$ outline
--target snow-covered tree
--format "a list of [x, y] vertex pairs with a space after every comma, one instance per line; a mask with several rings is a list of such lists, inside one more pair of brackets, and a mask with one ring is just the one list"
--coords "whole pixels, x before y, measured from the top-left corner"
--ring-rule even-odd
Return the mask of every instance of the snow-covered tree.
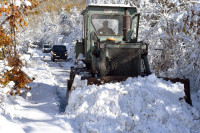
[[200, 10], [199, 1], [188, 1], [184, 0], [174, 1], [167, 0], [163, 1], [151, 0], [145, 0], [141, 1], [132, 1], [138, 7], [139, 11], [142, 15], [141, 17], [140, 30], [140, 40], [142, 40], [149, 43], [150, 63], [152, 70], [160, 76], [169, 77], [189, 78], [191, 83], [191, 87], [195, 90], [199, 90], [200, 78], [200, 66], [199, 64], [200, 60], [199, 55], [200, 47], [199, 40], [200, 26], [199, 28], [200, 22], [199, 16]]

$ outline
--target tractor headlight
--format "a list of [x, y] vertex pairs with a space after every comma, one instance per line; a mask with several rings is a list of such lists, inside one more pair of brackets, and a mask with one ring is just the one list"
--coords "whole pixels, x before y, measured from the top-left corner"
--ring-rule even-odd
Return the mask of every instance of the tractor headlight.
[[143, 51], [144, 50], [147, 50], [147, 44], [144, 43], [141, 47]]
[[104, 49], [106, 44], [104, 43], [100, 43], [99, 47], [100, 49]]

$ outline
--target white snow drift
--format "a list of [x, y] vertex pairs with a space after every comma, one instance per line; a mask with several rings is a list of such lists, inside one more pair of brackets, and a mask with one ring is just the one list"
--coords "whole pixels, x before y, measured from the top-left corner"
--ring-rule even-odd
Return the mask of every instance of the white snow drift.
[[[199, 113], [196, 109], [191, 107], [183, 100], [184, 95], [184, 90], [183, 85], [179, 83], [173, 84], [172, 83], [158, 78], [153, 74], [147, 77], [129, 78], [124, 82], [107, 84], [98, 86], [94, 85], [86, 86], [85, 81], [75, 80], [77, 86], [76, 90], [72, 91], [70, 99], [69, 104], [66, 109], [67, 118], [74, 119], [79, 126], [77, 127], [81, 133], [93, 132], [98, 133], [128, 132], [135, 133], [141, 132], [150, 133], [174, 133], [172, 132], [181, 133], [189, 133], [194, 130], [194, 127], [200, 123], [194, 119], [199, 118]], [[76, 78], [79, 79], [78, 75]]]

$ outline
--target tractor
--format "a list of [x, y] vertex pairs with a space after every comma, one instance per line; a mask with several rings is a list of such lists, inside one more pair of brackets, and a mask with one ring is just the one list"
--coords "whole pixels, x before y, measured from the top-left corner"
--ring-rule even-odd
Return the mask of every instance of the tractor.
[[[74, 88], [72, 84], [74, 80], [75, 75], [81, 75], [81, 79], [87, 79], [88, 85], [92, 84], [96, 84], [98, 85], [104, 83], [123, 81], [129, 77], [146, 76], [151, 74], [147, 57], [148, 53], [148, 44], [142, 41], [138, 42], [138, 32], [140, 15], [137, 11], [136, 7], [124, 6], [110, 6], [94, 5], [90, 5], [82, 12], [83, 18], [83, 29], [82, 40], [77, 42], [75, 48], [75, 54], [77, 61], [81, 61], [84, 65], [81, 66], [79, 65], [72, 67], [70, 73], [70, 78], [67, 82], [67, 102], [71, 92]], [[180, 79], [169, 79], [165, 78], [166, 80], [170, 80], [173, 82], [180, 82], [184, 83], [187, 93], [186, 92], [187, 100], [191, 103], [189, 91], [188, 81]], [[80, 55], [85, 58], [79, 58]]]

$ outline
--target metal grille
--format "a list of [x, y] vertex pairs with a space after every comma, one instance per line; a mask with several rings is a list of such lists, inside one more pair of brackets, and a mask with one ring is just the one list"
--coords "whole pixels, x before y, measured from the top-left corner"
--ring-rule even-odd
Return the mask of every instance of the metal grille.
[[109, 73], [109, 76], [138, 76], [140, 72], [140, 62], [139, 49], [135, 48], [107, 48], [108, 52], [108, 57], [110, 61], [111, 69]]

